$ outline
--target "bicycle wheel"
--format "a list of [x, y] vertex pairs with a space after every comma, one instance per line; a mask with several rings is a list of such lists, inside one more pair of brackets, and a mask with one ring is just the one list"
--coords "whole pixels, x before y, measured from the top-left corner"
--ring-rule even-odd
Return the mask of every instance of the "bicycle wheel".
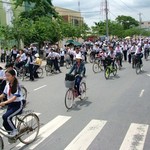
[[72, 67], [71, 62], [66, 62], [66, 69], [70, 69]]
[[136, 72], [137, 76], [141, 71], [141, 68], [140, 63], [137, 63], [136, 66]]
[[117, 74], [117, 65], [115, 63], [113, 70], [113, 75], [116, 76]]
[[105, 78], [106, 80], [109, 79], [110, 75], [110, 68], [108, 67], [107, 66], [104, 72]]
[[39, 131], [40, 126], [39, 119], [37, 115], [33, 113], [29, 113], [31, 114], [28, 114], [21, 119], [21, 122], [20, 120], [18, 126], [19, 136], [18, 134], [19, 138], [17, 139], [21, 140], [19, 141], [25, 144], [29, 144], [33, 142], [37, 138]]
[[67, 109], [71, 109], [73, 105], [74, 97], [74, 93], [72, 89], [68, 89], [67, 93], [66, 91], [65, 100], [65, 106]]
[[45, 65], [45, 69], [46, 73], [51, 72], [51, 66], [49, 65]]
[[26, 74], [26, 70], [27, 69], [23, 68], [21, 78], [22, 81], [24, 81]]
[[43, 75], [43, 68], [39, 67], [37, 70], [38, 77], [41, 78]]
[[24, 101], [25, 100], [27, 99], [27, 89], [23, 86], [21, 84], [21, 90]]
[[0, 150], [3, 150], [4, 148], [4, 143], [2, 137], [0, 135]]
[[86, 97], [86, 83], [85, 82], [81, 82], [80, 87], [81, 99], [82, 100], [84, 100]]
[[94, 73], [99, 73], [101, 71], [100, 64], [96, 62], [94, 62], [92, 68]]

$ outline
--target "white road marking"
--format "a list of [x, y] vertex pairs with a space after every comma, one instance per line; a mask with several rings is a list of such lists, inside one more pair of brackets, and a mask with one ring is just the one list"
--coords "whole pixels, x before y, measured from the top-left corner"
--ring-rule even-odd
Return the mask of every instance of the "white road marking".
[[48, 85], [44, 85], [38, 88], [34, 89], [34, 91], [36, 91], [43, 88], [47, 86]]
[[74, 139], [65, 149], [66, 150], [87, 150], [87, 149], [92, 142], [99, 133], [103, 128], [107, 122], [108, 121], [92, 120], [91, 120], [89, 124], [77, 135]]
[[135, 123], [131, 124], [129, 129], [122, 144], [120, 148], [120, 150], [143, 150], [146, 137], [149, 125], [148, 127], [148, 125], [140, 124], [133, 124]]
[[140, 93], [139, 97], [142, 97], [145, 91], [143, 88]]
[[[34, 142], [32, 146], [29, 147], [30, 150], [33, 150], [34, 149], [41, 143], [49, 136], [59, 128], [71, 118], [72, 117], [66, 116], [57, 116], [57, 117], [53, 119], [53, 120], [49, 122], [41, 128], [39, 132], [39, 136], [37, 140], [37, 141]], [[16, 146], [18, 149], [24, 146], [24, 145], [25, 144], [21, 143]], [[31, 134], [31, 136], [29, 138], [33, 136]]]
[[150, 74], [148, 74], [146, 75], [150, 77]]

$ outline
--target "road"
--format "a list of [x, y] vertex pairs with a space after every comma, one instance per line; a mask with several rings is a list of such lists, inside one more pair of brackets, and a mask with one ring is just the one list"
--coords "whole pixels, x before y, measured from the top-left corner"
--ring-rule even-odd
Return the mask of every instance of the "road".
[[41, 131], [37, 141], [30, 145], [24, 146], [18, 143], [20, 142], [10, 145], [5, 138], [5, 142], [6, 150], [10, 149], [15, 150], [23, 149], [28, 150], [32, 149], [37, 150], [64, 150], [62, 149], [71, 150], [126, 150], [150, 150], [150, 132], [149, 128], [150, 122], [150, 86], [149, 88], [150, 74], [149, 61], [144, 61], [143, 73], [137, 76], [135, 72], [127, 62], [124, 62], [122, 70], [118, 71], [117, 77], [113, 77], [109, 80], [105, 80], [103, 72], [96, 74], [92, 73], [92, 64], [87, 64], [87, 76], [86, 80], [87, 86], [87, 95], [88, 97], [86, 101], [81, 101], [77, 100], [74, 107], [71, 110], [67, 111], [64, 104], [64, 98], [66, 90], [64, 83], [65, 74], [69, 71], [62, 67], [62, 73], [57, 75], [47, 76], [44, 73], [44, 78], [38, 80], [33, 82], [27, 81], [21, 83], [29, 90], [28, 99], [29, 103], [27, 108], [36, 111], [39, 115], [41, 126]]

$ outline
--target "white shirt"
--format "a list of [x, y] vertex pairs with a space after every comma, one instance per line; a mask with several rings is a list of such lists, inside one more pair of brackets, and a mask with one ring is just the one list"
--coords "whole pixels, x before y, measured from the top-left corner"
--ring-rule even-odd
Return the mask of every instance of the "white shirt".
[[115, 53], [117, 54], [118, 53], [122, 53], [122, 50], [120, 46], [115, 48]]
[[25, 53], [23, 53], [22, 55], [21, 53], [20, 60], [21, 61], [25, 61], [27, 58]]
[[0, 78], [4, 78], [5, 76], [5, 71], [4, 70], [0, 70]]
[[20, 86], [18, 84], [17, 90], [13, 95], [11, 92], [11, 88], [9, 84], [10, 83], [7, 83], [3, 92], [3, 93], [7, 95], [7, 99], [9, 99], [15, 96], [16, 96], [16, 100], [13, 102], [18, 102], [23, 100], [23, 98]]

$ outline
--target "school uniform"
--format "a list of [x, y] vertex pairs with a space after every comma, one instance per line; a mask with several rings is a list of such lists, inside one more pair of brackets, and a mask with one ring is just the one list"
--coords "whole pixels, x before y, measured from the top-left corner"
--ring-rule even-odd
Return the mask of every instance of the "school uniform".
[[12, 120], [13, 117], [21, 113], [23, 108], [23, 98], [21, 93], [21, 89], [19, 85], [18, 84], [17, 90], [13, 95], [11, 92], [11, 87], [9, 83], [6, 84], [3, 94], [4, 93], [6, 96], [7, 94], [7, 99], [9, 99], [15, 96], [16, 96], [16, 100], [13, 102], [9, 104], [8, 103], [8, 107], [6, 113], [2, 116], [3, 120], [3, 125], [6, 130], [6, 131], [11, 132], [15, 130], [16, 130], [16, 128]]

